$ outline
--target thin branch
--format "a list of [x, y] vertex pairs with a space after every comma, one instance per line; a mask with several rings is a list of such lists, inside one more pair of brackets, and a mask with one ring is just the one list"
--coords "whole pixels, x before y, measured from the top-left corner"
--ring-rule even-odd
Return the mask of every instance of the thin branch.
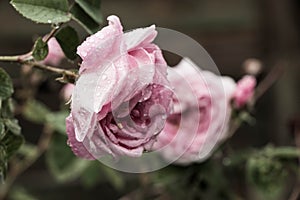
[[65, 77], [72, 82], [76, 82], [75, 81], [78, 77], [78, 75], [74, 72], [69, 70], [61, 69], [56, 67], [45, 65], [40, 62], [38, 62], [32, 61], [32, 52], [30, 52], [28, 53], [23, 55], [11, 56], [0, 56], [0, 62], [17, 62], [21, 64], [24, 64], [44, 70], [59, 74], [63, 75]]
[[0, 62], [16, 62], [21, 63], [28, 62], [28, 61], [33, 59], [32, 56], [32, 51], [29, 52], [25, 54], [12, 56], [0, 56]]
[[44, 41], [46, 43], [53, 37], [60, 28], [61, 24], [57, 24], [59, 25], [54, 25], [52, 30], [51, 31], [46, 37]]
[[254, 105], [259, 98], [269, 89], [270, 89], [273, 84], [281, 77], [284, 71], [284, 67], [280, 64], [279, 65], [274, 67], [271, 71], [261, 82], [256, 89], [255, 94], [251, 102], [252, 105]]
[[30, 66], [35, 67], [40, 69], [49, 71], [55, 73], [67, 76], [74, 79], [75, 81], [78, 77], [78, 76], [75, 72], [68, 70], [58, 68], [51, 66], [46, 65], [36, 62], [27, 62], [29, 63], [25, 63], [28, 64]]

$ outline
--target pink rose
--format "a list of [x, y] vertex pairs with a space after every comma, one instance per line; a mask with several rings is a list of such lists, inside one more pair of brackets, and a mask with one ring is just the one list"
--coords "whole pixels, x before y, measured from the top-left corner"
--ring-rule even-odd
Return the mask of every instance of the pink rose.
[[42, 63], [48, 65], [52, 65], [56, 66], [60, 64], [61, 61], [65, 56], [60, 46], [55, 37], [52, 37], [48, 42], [48, 54], [46, 58], [42, 61]]
[[237, 108], [239, 108], [245, 105], [252, 97], [254, 93], [254, 90], [256, 85], [256, 81], [255, 77], [248, 75], [247, 75], [242, 78], [242, 79], [238, 81], [236, 90], [235, 91], [233, 97], [234, 102]]
[[230, 100], [236, 85], [232, 78], [226, 77], [218, 76], [208, 71], [201, 70], [187, 58], [184, 58], [179, 64], [168, 72], [168, 77], [174, 89], [174, 112], [168, 117], [164, 128], [157, 138], [157, 142], [154, 145], [154, 149], [161, 151], [162, 155], [166, 160], [181, 164], [187, 164], [196, 161], [200, 161], [208, 157], [214, 148], [218, 143], [226, 138], [231, 113]]
[[97, 159], [106, 155], [110, 155], [114, 157], [125, 156], [137, 157], [142, 155], [143, 151], [149, 149], [154, 141], [156, 136], [163, 129], [166, 116], [170, 113], [173, 92], [169, 89], [169, 83], [167, 80], [167, 65], [158, 46], [152, 43], [157, 34], [154, 25], [146, 28], [140, 28], [123, 34], [121, 22], [117, 16], [108, 16], [109, 25], [100, 31], [86, 39], [78, 48], [77, 52], [83, 60], [79, 71], [80, 76], [73, 91], [70, 116], [66, 119], [67, 133], [69, 138], [68, 143], [76, 155], [88, 159]]

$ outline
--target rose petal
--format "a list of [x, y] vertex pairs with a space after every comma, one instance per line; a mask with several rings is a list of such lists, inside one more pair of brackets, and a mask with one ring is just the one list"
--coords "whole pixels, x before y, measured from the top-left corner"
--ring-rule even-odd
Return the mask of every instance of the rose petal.
[[87, 150], [83, 144], [83, 143], [80, 142], [76, 140], [75, 135], [73, 123], [72, 115], [69, 115], [66, 119], [66, 126], [68, 137], [68, 143], [75, 155], [86, 159], [93, 160], [95, 159]]
[[83, 60], [80, 69], [80, 73], [86, 69], [94, 69], [105, 66], [107, 65], [104, 63], [108, 63], [115, 59], [115, 57], [125, 52], [125, 46], [121, 44], [123, 40], [122, 36], [123, 32], [122, 33], [123, 28], [118, 17], [113, 15], [107, 18], [109, 25], [101, 30], [95, 34], [87, 38], [77, 49], [77, 53]]
[[139, 28], [125, 33], [124, 36], [125, 44], [126, 42], [127, 51], [130, 51], [139, 47], [144, 47], [142, 46], [147, 45], [153, 41], [157, 34], [157, 32], [155, 29], [155, 25], [152, 25], [152, 26], [144, 28]]

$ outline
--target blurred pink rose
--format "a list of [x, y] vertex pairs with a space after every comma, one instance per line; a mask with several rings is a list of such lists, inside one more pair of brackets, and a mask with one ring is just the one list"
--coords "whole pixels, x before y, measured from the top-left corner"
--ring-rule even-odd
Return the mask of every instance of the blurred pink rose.
[[230, 100], [236, 86], [235, 82], [230, 77], [218, 76], [208, 71], [204, 71], [200, 69], [188, 59], [184, 58], [177, 66], [170, 70], [168, 77], [174, 90], [174, 111], [167, 119], [166, 125], [157, 138], [157, 142], [154, 145], [154, 149], [161, 151], [162, 156], [167, 160], [180, 164], [186, 164], [203, 160], [209, 156], [216, 145], [227, 137], [227, 132], [231, 113]]
[[48, 44], [48, 54], [46, 58], [42, 61], [43, 64], [56, 66], [59, 65], [63, 58], [65, 58], [65, 56], [60, 46], [55, 37], [51, 37], [53, 38], [50, 38], [47, 44]]
[[65, 85], [64, 86], [61, 90], [60, 93], [61, 98], [65, 101], [69, 101], [70, 100], [75, 86], [74, 85], [74, 84], [69, 83]]
[[256, 85], [256, 81], [255, 77], [248, 75], [247, 75], [242, 78], [242, 79], [238, 81], [237, 86], [237, 87], [234, 93], [233, 98], [235, 105], [239, 108], [245, 105], [252, 97], [254, 93], [254, 90]]
[[76, 155], [82, 157], [89, 159], [97, 159], [106, 155], [112, 155], [113, 157], [126, 156], [137, 157], [142, 155], [143, 151], [151, 147], [157, 134], [163, 129], [165, 120], [171, 109], [172, 95], [166, 75], [167, 65], [158, 46], [152, 43], [157, 34], [154, 25], [146, 28], [140, 28], [129, 32], [123, 33], [122, 26], [117, 16], [108, 16], [109, 25], [100, 31], [86, 39], [78, 48], [78, 53], [82, 59], [82, 63], [79, 71], [80, 76], [73, 91], [70, 116], [66, 119], [67, 133], [69, 138], [68, 143]]

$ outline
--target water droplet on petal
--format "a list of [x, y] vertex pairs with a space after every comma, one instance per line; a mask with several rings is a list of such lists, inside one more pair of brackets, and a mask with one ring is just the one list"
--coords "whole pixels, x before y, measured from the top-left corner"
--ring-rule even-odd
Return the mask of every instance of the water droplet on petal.
[[102, 77], [102, 80], [106, 80], [107, 79], [107, 75], [104, 74]]
[[87, 52], [86, 51], [82, 51], [81, 54], [84, 58], [87, 54]]

